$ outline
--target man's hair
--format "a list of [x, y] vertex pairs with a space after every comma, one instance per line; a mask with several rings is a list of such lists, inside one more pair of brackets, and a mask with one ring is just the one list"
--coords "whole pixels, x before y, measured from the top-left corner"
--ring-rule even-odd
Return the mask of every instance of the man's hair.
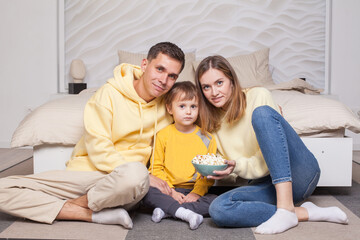
[[180, 71], [180, 73], [183, 69], [185, 64], [185, 55], [183, 51], [176, 45], [174, 43], [168, 42], [160, 42], [150, 48], [149, 53], [148, 51], [147, 59], [149, 62], [157, 57], [159, 53], [165, 54], [166, 55], [178, 61], [182, 64]]
[[169, 106], [171, 110], [171, 105], [174, 100], [178, 97], [181, 97], [181, 100], [191, 100], [195, 98], [199, 100], [199, 96], [197, 90], [195, 86], [192, 82], [188, 81], [185, 81], [181, 82], [176, 82], [169, 92], [168, 91], [164, 97], [164, 100], [165, 104]]

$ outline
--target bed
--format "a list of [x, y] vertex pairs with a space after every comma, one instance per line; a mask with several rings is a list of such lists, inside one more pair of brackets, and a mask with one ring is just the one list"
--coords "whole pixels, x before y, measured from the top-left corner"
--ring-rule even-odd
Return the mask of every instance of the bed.
[[[277, 104], [281, 107], [283, 115], [299, 135], [318, 160], [322, 172], [318, 186], [351, 186], [352, 178], [352, 139], [345, 136], [345, 128], [355, 133], [360, 133], [360, 121], [354, 113], [342, 103], [325, 95], [321, 95], [321, 90], [314, 87], [301, 79], [292, 79], [286, 82], [275, 84], [271, 75], [271, 67], [269, 67], [269, 49], [265, 48], [249, 54], [236, 56], [228, 58], [229, 62], [233, 65], [243, 88], [261, 86], [270, 90]], [[50, 101], [40, 106], [24, 118], [14, 132], [11, 144], [13, 148], [28, 146], [32, 146], [34, 150], [34, 173], [58, 169], [65, 169], [65, 163], [70, 157], [73, 148], [84, 132], [83, 121], [83, 109], [88, 99], [93, 95], [97, 88], [89, 88], [76, 95], [66, 95], [61, 98]], [[194, 51], [186, 53], [186, 65], [178, 81], [194, 81], [195, 69], [199, 62], [196, 58]], [[146, 54], [118, 51], [119, 63], [125, 62], [135, 64], [139, 64]], [[236, 182], [228, 182], [224, 184], [236, 184]]]

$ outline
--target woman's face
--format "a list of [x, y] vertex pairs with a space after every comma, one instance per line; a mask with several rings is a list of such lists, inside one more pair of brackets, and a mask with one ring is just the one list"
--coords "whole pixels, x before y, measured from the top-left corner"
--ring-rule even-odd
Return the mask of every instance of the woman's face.
[[232, 94], [232, 83], [230, 79], [226, 77], [222, 71], [212, 68], [211, 68], [203, 74], [200, 79], [200, 84], [202, 91], [209, 102], [215, 106], [219, 108], [224, 107], [229, 100]]

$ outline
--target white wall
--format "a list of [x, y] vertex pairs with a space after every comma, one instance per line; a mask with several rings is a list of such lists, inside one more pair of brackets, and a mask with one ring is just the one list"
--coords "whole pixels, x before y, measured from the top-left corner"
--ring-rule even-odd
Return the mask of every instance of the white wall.
[[[57, 92], [57, 0], [0, 0], [0, 88], [0, 147], [9, 147], [12, 134], [19, 123], [30, 110], [47, 101], [50, 95]], [[353, 109], [360, 109], [360, 29], [357, 25], [360, 21], [360, 0], [332, 0], [332, 24], [331, 55], [331, 93], [337, 95], [341, 101]], [[356, 144], [360, 145], [360, 136], [354, 135]]]
[[319, 88], [324, 88], [325, 82], [325, 35], [326, 1], [322, 0], [301, 1], [297, 0], [260, 0], [256, 1], [242, 0], [184, 0], [178, 1], [150, 0], [105, 0], [99, 1], [65, 0], [65, 39], [66, 51], [65, 55], [66, 81], [72, 81], [69, 72], [71, 61], [77, 58], [83, 59], [87, 70], [85, 82], [91, 87], [102, 85], [107, 78], [112, 77], [113, 68], [118, 64], [117, 49], [135, 52], [145, 52], [155, 43], [161, 41], [172, 41], [184, 49], [196, 49], [196, 58], [201, 59], [211, 54], [218, 54], [228, 57], [235, 56], [266, 47], [270, 47], [270, 64], [274, 67], [273, 78], [275, 82], [289, 81], [296, 77], [305, 77], [309, 83]]
[[341, 101], [348, 105], [350, 107], [360, 107], [360, 29], [359, 25], [360, 21], [360, 0], [332, 0], [332, 23], [331, 56], [331, 89], [332, 93], [338, 95]]
[[48, 100], [50, 95], [57, 92], [57, 0], [0, 0], [0, 69], [0, 147], [9, 147], [12, 135], [18, 124], [26, 115], [31, 110]]
[[[331, 56], [331, 83], [330, 85], [331, 93], [338, 96], [339, 100], [355, 111], [360, 111], [360, 29], [359, 25], [360, 21], [360, 0], [332, 0], [332, 7]], [[360, 150], [360, 135], [349, 132], [348, 135], [354, 138], [354, 147], [356, 150]]]

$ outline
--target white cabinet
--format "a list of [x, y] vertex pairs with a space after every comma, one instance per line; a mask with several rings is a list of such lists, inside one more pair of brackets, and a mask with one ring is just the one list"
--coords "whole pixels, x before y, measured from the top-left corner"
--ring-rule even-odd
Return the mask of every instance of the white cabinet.
[[317, 159], [321, 170], [320, 180], [319, 181], [318, 186], [351, 186], [352, 180], [352, 147], [352, 138], [346, 138], [301, 138], [305, 144], [314, 155]]

